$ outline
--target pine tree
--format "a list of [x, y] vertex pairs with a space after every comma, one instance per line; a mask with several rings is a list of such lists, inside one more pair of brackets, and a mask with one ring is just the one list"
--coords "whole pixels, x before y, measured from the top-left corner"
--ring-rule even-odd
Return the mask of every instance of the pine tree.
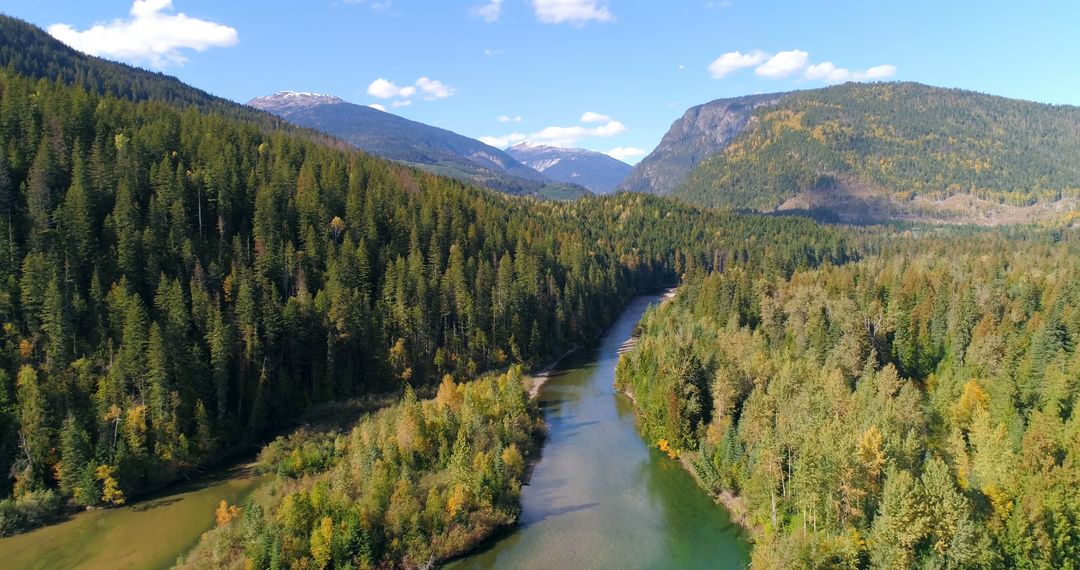
[[70, 310], [65, 295], [61, 288], [58, 276], [54, 275], [45, 292], [42, 313], [42, 329], [46, 338], [46, 366], [50, 371], [57, 372], [66, 367], [72, 356], [73, 335]]
[[25, 489], [45, 482], [50, 456], [50, 444], [51, 436], [48, 421], [49, 412], [46, 397], [39, 382], [38, 372], [31, 365], [25, 365], [20, 369], [17, 379], [17, 397], [19, 404], [18, 412], [20, 445], [29, 471], [21, 479]]
[[48, 234], [52, 228], [53, 210], [60, 180], [59, 162], [52, 146], [46, 138], [42, 138], [35, 156], [28, 179], [27, 194], [27, 212], [31, 226], [29, 238], [30, 247], [38, 251], [46, 251], [49, 245]]
[[60, 461], [57, 466], [57, 477], [61, 492], [69, 496], [77, 494], [80, 486], [83, 482], [83, 478], [85, 467], [91, 456], [91, 444], [89, 436], [85, 429], [81, 426], [75, 415], [69, 412], [62, 425], [60, 433]]

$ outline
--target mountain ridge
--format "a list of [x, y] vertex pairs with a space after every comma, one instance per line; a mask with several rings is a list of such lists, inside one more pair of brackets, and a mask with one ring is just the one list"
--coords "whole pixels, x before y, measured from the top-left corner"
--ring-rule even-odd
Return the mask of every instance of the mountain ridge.
[[588, 193], [584, 187], [556, 183], [496, 148], [452, 131], [412, 120], [367, 106], [350, 103], [332, 95], [301, 92], [279, 92], [272, 95], [254, 98], [247, 105], [268, 111], [296, 125], [326, 133], [369, 153], [436, 173], [476, 183], [498, 191], [518, 195], [534, 195], [551, 198], [572, 198]]
[[515, 159], [556, 181], [579, 184], [598, 194], [612, 193], [631, 170], [632, 166], [603, 153], [581, 148], [566, 148], [523, 142], [508, 148], [505, 152]]
[[725, 148], [730, 141], [743, 131], [749, 119], [746, 110], [780, 100], [790, 93], [773, 93], [718, 99], [692, 107], [673, 123], [657, 147], [638, 163], [627, 177], [619, 186], [619, 190], [643, 192], [664, 195], [672, 193], [688, 172], [708, 156]]
[[1027, 222], [1058, 216], [1080, 200], [1080, 163], [1068, 157], [1080, 156], [1080, 107], [1044, 104], [914, 83], [849, 83], [818, 89], [717, 100], [692, 108], [672, 125], [661, 144], [635, 168], [621, 188], [673, 195], [702, 206], [763, 212], [803, 212], [837, 221], [857, 223], [890, 220], [901, 220], [993, 224]]

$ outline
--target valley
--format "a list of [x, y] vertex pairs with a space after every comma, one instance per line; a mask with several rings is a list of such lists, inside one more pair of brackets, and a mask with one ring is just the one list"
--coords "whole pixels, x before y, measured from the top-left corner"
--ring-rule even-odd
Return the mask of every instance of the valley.
[[[0, 25], [0, 566], [18, 568], [340, 569], [344, 568], [1080, 568], [1080, 180], [1080, 110], [1063, 69], [1075, 58], [1048, 33], [1027, 39], [1042, 59], [1020, 65], [982, 27], [965, 27], [930, 10], [893, 11], [882, 6], [774, 7], [728, 2], [681, 6], [602, 0], [485, 1], [472, 6], [363, 0], [260, 10], [183, 0], [132, 0], [128, 14], [103, 20], [104, 7], [53, 0], [15, 0]], [[878, 23], [949, 23], [930, 35], [964, 50], [908, 45]], [[968, 49], [1005, 66], [979, 74], [955, 59]], [[695, 37], [732, 45], [707, 63]], [[1071, 21], [1042, 14], [1028, 28]], [[1047, 6], [1010, 14], [1019, 22]]]

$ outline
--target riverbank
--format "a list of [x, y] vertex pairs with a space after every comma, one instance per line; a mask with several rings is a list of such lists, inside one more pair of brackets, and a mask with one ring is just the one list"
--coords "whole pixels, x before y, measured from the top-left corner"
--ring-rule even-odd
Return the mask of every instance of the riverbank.
[[[748, 507], [744, 498], [728, 490], [717, 492], [709, 487], [701, 478], [693, 466], [694, 459], [700, 459], [700, 453], [684, 451], [678, 453], [677, 462], [684, 471], [693, 479], [695, 483], [711, 497], [714, 503], [724, 508], [728, 513], [732, 522], [740, 526], [747, 534], [752, 542], [756, 541], [764, 534], [764, 528], [750, 521]], [[640, 412], [636, 398], [629, 387], [620, 387], [616, 381], [616, 390], [627, 397], [631, 402], [634, 415], [636, 420], [640, 421]], [[620, 346], [618, 353], [620, 358], [635, 348], [640, 340], [639, 334], [634, 334]], [[678, 288], [671, 288], [663, 293], [661, 305], [671, 302], [678, 295]], [[640, 332], [635, 327], [635, 333]]]
[[657, 568], [661, 569], [740, 568], [749, 564], [749, 545], [742, 531], [685, 472], [641, 439], [629, 400], [616, 395], [613, 383], [618, 354], [648, 307], [662, 301], [662, 291], [634, 299], [597, 341], [568, 356], [552, 371], [536, 398], [548, 427], [547, 440], [527, 486], [522, 487], [520, 523], [465, 557], [448, 564], [447, 568], [513, 568], [547, 570], [554, 568]]
[[550, 378], [552, 374], [563, 360], [581, 348], [582, 347], [578, 346], [570, 349], [533, 372], [527, 378], [528, 384], [527, 389], [530, 399], [536, 399], [542, 387]]
[[[700, 477], [693, 467], [694, 458], [701, 457], [697, 452], [678, 452], [677, 462], [683, 470], [693, 478], [694, 482], [713, 499], [714, 503], [723, 507], [728, 513], [732, 522], [740, 526], [748, 534], [750, 542], [756, 542], [763, 536], [764, 528], [751, 522], [749, 518], [749, 509], [744, 498], [726, 489], [719, 492], [710, 489]], [[617, 388], [618, 392], [626, 396], [631, 402], [635, 418], [640, 420], [639, 412], [634, 394], [629, 389]]]
[[708, 493], [718, 505], [722, 506], [728, 511], [732, 521], [744, 529], [750, 536], [752, 541], [757, 541], [764, 532], [764, 528], [751, 522], [749, 518], [749, 511], [746, 499], [726, 489], [719, 492], [710, 489], [698, 474], [693, 465], [694, 459], [700, 459], [700, 454], [696, 452], [678, 452], [678, 461], [682, 468], [694, 479], [696, 484]]
[[166, 493], [149, 495], [139, 502], [123, 507], [79, 512], [59, 522], [0, 540], [0, 566], [7, 568], [52, 570], [68, 568], [94, 569], [153, 568], [169, 568], [175, 561], [177, 556], [192, 548], [203, 533], [214, 526], [213, 512], [221, 500], [225, 500], [232, 504], [243, 504], [265, 479], [256, 474], [249, 463], [242, 463], [172, 489]]

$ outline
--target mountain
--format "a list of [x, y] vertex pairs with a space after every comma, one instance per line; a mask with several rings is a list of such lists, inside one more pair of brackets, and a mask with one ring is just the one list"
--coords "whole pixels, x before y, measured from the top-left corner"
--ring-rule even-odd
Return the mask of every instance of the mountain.
[[598, 194], [611, 193], [632, 170], [631, 166], [605, 154], [584, 149], [562, 148], [543, 145], [535, 145], [525, 142], [507, 149], [507, 154], [529, 167], [556, 181], [579, 184]]
[[150, 100], [216, 112], [230, 117], [256, 121], [263, 125], [282, 126], [284, 122], [273, 116], [208, 93], [183, 83], [175, 77], [87, 55], [64, 44], [33, 24], [0, 13], [0, 64], [13, 72], [26, 77], [77, 85], [88, 92], [100, 95], [108, 94], [118, 98], [137, 102]]
[[371, 107], [353, 104], [331, 95], [285, 91], [251, 100], [248, 105], [274, 114], [294, 124], [327, 133], [372, 154], [411, 165], [436, 173], [476, 183], [503, 192], [519, 195], [535, 195], [552, 198], [573, 198], [589, 193], [583, 187], [552, 181], [496, 148], [447, 130], [403, 118]]
[[669, 131], [658, 148], [638, 165], [621, 188], [673, 195], [702, 206], [769, 212], [803, 212], [838, 221], [925, 220], [995, 224], [1024, 222], [1061, 215], [1077, 206], [1080, 187], [1080, 107], [1050, 105], [912, 83], [846, 84], [821, 89], [718, 100], [689, 110]]
[[733, 138], [744, 130], [753, 110], [759, 106], [774, 103], [782, 98], [785, 94], [747, 96], [730, 99], [723, 99], [689, 109], [682, 118], [676, 121], [662, 139], [656, 149], [639, 162], [619, 186], [620, 190], [651, 193], [661, 195], [671, 194], [691, 170], [707, 157], [726, 148]]

